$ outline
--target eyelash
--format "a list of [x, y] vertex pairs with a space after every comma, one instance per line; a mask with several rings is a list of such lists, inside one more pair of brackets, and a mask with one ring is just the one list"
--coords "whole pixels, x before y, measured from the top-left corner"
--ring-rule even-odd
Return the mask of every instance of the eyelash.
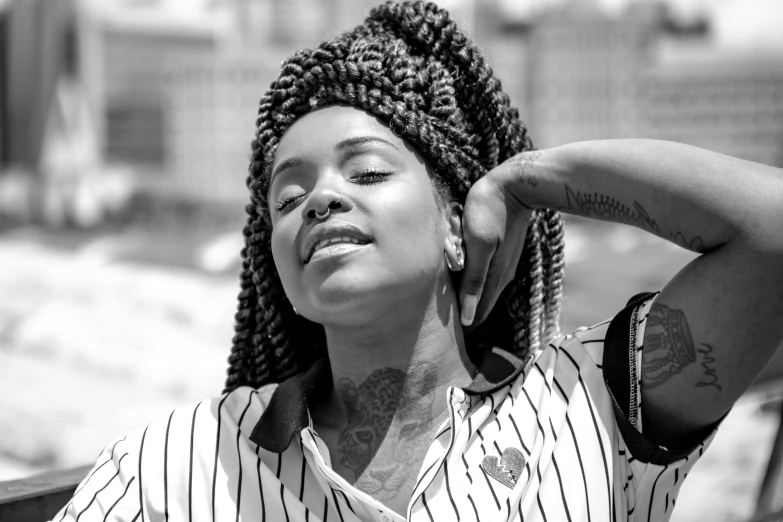
[[301, 195], [294, 196], [288, 197], [278, 202], [275, 206], [275, 211], [280, 212], [284, 210], [288, 205], [292, 203], [299, 198], [303, 196]]
[[380, 183], [386, 180], [392, 173], [391, 171], [387, 171], [372, 169], [368, 169], [363, 171], [356, 176], [350, 179], [359, 179], [374, 178], [374, 181], [371, 181], [360, 183], [366, 185], [372, 185]]
[[[393, 173], [391, 171], [387, 171], [372, 169], [368, 169], [361, 172], [356, 176], [350, 179], [353, 180], [363, 180], [369, 178], [373, 180], [369, 181], [360, 182], [361, 185], [373, 185], [381, 183]], [[278, 202], [275, 206], [275, 212], [281, 212], [297, 200], [305, 196], [305, 194], [300, 194], [298, 195], [288, 197]]]

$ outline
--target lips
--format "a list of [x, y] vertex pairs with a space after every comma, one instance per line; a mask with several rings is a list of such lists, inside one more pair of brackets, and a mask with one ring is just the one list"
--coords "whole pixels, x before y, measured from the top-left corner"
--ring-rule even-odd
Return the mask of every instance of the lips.
[[304, 263], [308, 263], [315, 253], [320, 250], [341, 244], [352, 245], [364, 245], [370, 243], [370, 237], [357, 226], [346, 222], [329, 222], [313, 228], [303, 241], [302, 256]]
[[313, 250], [313, 254], [325, 247], [331, 244], [336, 243], [343, 243], [364, 244], [357, 239], [349, 236], [338, 236], [340, 237], [335, 237], [324, 239], [320, 241], [314, 246]]

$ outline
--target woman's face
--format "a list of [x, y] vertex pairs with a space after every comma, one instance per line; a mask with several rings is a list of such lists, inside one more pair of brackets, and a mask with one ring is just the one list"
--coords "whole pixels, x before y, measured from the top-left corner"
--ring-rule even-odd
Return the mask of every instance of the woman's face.
[[[422, 157], [373, 116], [359, 109], [348, 107], [329, 107], [305, 115], [289, 128], [279, 143], [272, 167], [272, 177], [268, 196], [272, 219], [272, 253], [286, 293], [295, 308], [306, 318], [325, 325], [361, 326], [397, 310], [402, 311], [431, 299], [438, 280], [446, 268], [444, 253], [452, 210], [437, 197]], [[323, 216], [331, 204], [329, 216], [321, 220], [316, 214]]]

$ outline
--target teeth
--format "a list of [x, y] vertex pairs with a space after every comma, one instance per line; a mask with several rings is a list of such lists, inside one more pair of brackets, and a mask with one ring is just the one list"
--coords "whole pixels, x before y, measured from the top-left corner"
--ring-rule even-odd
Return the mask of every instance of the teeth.
[[341, 236], [337, 237], [334, 237], [322, 240], [317, 243], [312, 251], [314, 252], [326, 246], [331, 243], [346, 243], [363, 244], [357, 239], [352, 237], [346, 236]]

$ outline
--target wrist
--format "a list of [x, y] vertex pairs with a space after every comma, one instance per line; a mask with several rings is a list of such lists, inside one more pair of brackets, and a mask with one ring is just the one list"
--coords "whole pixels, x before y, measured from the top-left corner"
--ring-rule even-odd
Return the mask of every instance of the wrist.
[[568, 155], [563, 146], [555, 148], [529, 151], [518, 154], [504, 163], [504, 175], [506, 188], [513, 197], [522, 204], [531, 209], [548, 208], [553, 207], [562, 189], [562, 183], [568, 168]]

